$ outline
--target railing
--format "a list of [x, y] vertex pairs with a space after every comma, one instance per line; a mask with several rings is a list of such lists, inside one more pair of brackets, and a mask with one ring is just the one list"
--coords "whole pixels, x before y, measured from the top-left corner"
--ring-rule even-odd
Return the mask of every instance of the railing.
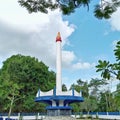
[[87, 115], [120, 115], [120, 112], [116, 111], [118, 112], [73, 112], [72, 115], [82, 115], [80, 114]]
[[[72, 115], [82, 115], [80, 114], [87, 115], [120, 115], [120, 112], [72, 112]], [[21, 116], [19, 115], [24, 116], [34, 116], [38, 115], [42, 116], [46, 116], [47, 115], [46, 111], [45, 113], [41, 112], [37, 113], [37, 112], [32, 113], [34, 112], [30, 113], [24, 113], [26, 112], [22, 113], [23, 112], [19, 113], [12, 113], [11, 116]], [[8, 113], [0, 113], [0, 116], [8, 116]]]
[[0, 120], [16, 120], [20, 119], [21, 116], [23, 120], [35, 120], [37, 117], [37, 119], [41, 119], [42, 120], [46, 115], [46, 113], [41, 113], [43, 112], [39, 113], [12, 113], [10, 118], [12, 119], [8, 119], [8, 113], [0, 113]]
[[[18, 115], [25, 116], [29, 116], [42, 115], [47, 115], [47, 113], [40, 112], [40, 113], [35, 112], [34, 114], [34, 112], [28, 113], [23, 112], [19, 113], [11, 113], [11, 116], [20, 116]], [[0, 113], [0, 116], [8, 116], [8, 113]]]

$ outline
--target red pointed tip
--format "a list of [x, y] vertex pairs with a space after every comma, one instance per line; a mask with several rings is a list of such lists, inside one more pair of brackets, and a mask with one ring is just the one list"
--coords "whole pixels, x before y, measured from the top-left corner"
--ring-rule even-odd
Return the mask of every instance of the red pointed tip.
[[60, 34], [60, 33], [59, 31], [56, 38], [56, 42], [60, 41], [61, 42], [62, 42]]

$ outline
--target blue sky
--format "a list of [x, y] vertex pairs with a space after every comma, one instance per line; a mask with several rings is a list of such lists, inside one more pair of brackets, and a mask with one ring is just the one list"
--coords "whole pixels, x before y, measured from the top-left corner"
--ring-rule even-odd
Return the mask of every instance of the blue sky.
[[2, 61], [14, 54], [20, 54], [33, 56], [37, 58], [41, 61], [41, 60], [53, 70], [55, 71], [56, 50], [56, 46], [55, 39], [58, 31], [59, 33], [60, 31], [63, 42], [62, 43], [63, 60], [62, 63], [63, 63], [62, 68], [63, 66], [62, 73], [62, 80], [68, 87], [72, 84], [76, 82], [76, 80], [80, 79], [89, 81], [91, 78], [95, 78], [100, 77], [100, 74], [95, 72], [96, 71], [95, 66], [99, 59], [112, 61], [113, 63], [115, 60], [113, 51], [116, 41], [120, 40], [120, 9], [116, 10], [118, 11], [112, 15], [111, 19], [107, 20], [99, 20], [93, 16], [93, 8], [95, 4], [93, 0], [90, 5], [90, 9], [88, 13], [87, 8], [82, 7], [76, 10], [76, 12], [67, 16], [62, 15], [60, 11], [57, 10], [48, 14], [36, 13], [38, 14], [30, 14], [23, 8], [18, 5], [17, 0], [1, 0], [0, 3], [0, 60], [0, 66], [2, 66]]
[[[96, 17], [95, 19], [93, 12], [95, 3], [94, 4], [94, 0], [90, 5], [90, 8], [89, 13], [84, 7], [79, 9], [77, 9], [75, 13], [70, 15], [71, 16], [63, 16], [64, 21], [65, 20], [69, 20], [70, 23], [75, 25], [76, 27], [75, 31], [74, 32], [69, 38], [70, 41], [73, 46], [69, 47], [66, 47], [66, 49], [71, 49], [75, 52], [76, 56], [82, 60], [88, 62], [92, 64], [93, 63], [97, 64], [98, 60], [100, 59], [104, 60], [108, 60], [112, 62], [115, 62], [115, 58], [113, 50], [114, 50], [114, 43], [118, 40], [120, 40], [120, 32], [117, 28], [113, 28], [113, 27], [110, 22], [116, 18], [112, 18], [109, 20], [104, 20], [106, 19], [100, 20], [99, 21]], [[89, 70], [83, 70], [75, 71], [77, 72], [73, 74], [79, 78], [80, 78], [88, 80], [92, 78], [99, 77], [100, 77], [100, 73], [96, 74], [95, 70], [97, 69], [93, 68]], [[119, 24], [120, 22], [118, 23], [115, 24]], [[117, 19], [119, 19], [118, 17]]]

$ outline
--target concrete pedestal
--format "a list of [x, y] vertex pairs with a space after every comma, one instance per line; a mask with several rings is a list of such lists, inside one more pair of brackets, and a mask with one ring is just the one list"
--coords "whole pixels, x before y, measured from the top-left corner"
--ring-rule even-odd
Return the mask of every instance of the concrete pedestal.
[[47, 110], [47, 115], [50, 116], [67, 116], [71, 115], [71, 110], [67, 110], [63, 109], [65, 110], [57, 109], [59, 110]]

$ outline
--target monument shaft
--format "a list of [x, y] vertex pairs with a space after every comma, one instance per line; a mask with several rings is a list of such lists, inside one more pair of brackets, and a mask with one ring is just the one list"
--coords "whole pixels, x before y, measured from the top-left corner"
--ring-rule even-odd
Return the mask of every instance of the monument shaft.
[[58, 34], [56, 38], [56, 53], [57, 51], [56, 58], [56, 90], [58, 91], [62, 91], [62, 79], [61, 74], [62, 76], [61, 69], [61, 62], [62, 58], [60, 57], [62, 57], [61, 50], [61, 39], [59, 31]]

